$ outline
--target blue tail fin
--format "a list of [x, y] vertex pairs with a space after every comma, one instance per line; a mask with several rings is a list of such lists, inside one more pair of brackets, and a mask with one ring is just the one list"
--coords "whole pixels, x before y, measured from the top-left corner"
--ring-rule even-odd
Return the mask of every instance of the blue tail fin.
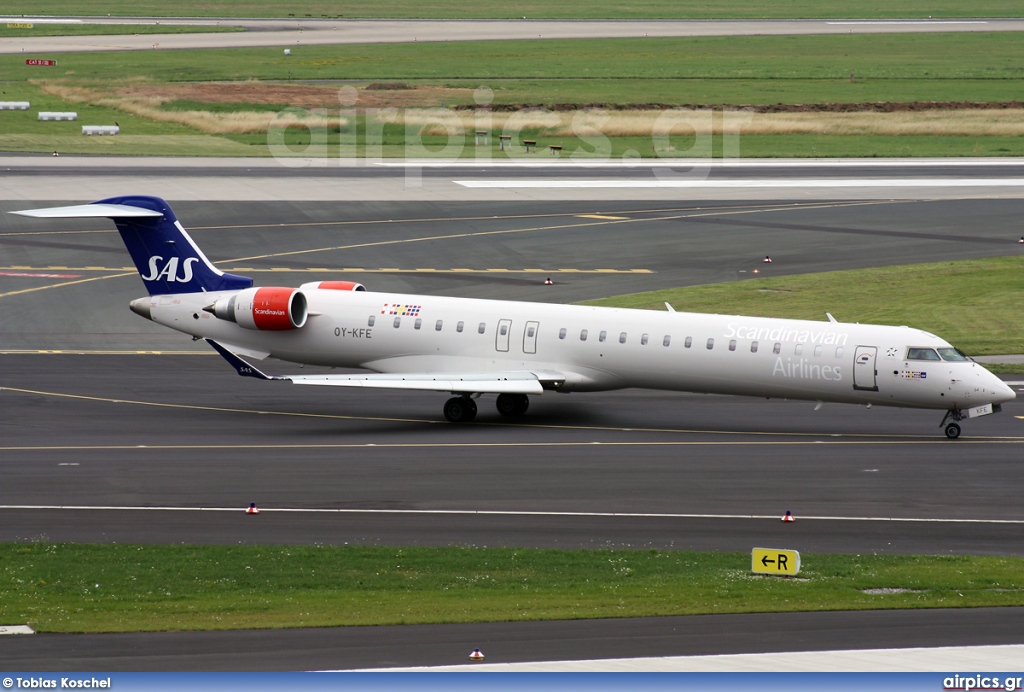
[[118, 215], [116, 209], [105, 215], [114, 221], [150, 295], [231, 290], [239, 290], [253, 286], [253, 279], [221, 272], [207, 258], [180, 224], [167, 202], [160, 198], [151, 196], [122, 196], [96, 201], [94, 205], [112, 205], [138, 208], [160, 213], [150, 216]]

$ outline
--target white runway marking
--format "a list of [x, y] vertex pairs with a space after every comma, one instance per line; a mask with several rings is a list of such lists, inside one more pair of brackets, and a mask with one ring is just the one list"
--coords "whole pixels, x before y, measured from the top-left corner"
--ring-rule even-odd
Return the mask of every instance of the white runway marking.
[[[568, 512], [512, 510], [447, 510], [316, 508], [260, 508], [261, 513], [319, 514], [376, 514], [433, 515], [514, 516], [567, 517], [661, 518], [680, 519], [764, 519], [780, 521], [780, 515], [669, 513], [592, 512]], [[79, 511], [146, 511], [169, 512], [225, 512], [243, 514], [247, 508], [243, 507], [128, 506], [44, 505], [0, 505], [0, 510], [56, 510]], [[980, 519], [889, 517], [853, 517], [800, 515], [799, 521], [840, 521], [969, 524], [997, 524], [1024, 525], [1024, 519]]]
[[769, 179], [731, 180], [684, 179], [645, 180], [623, 179], [532, 179], [510, 180], [453, 180], [455, 184], [468, 188], [536, 188], [543, 189], [566, 188], [580, 189], [615, 188], [621, 189], [676, 188], [684, 189], [715, 188], [753, 189], [764, 188], [933, 188], [968, 187], [1024, 187], [1024, 178], [969, 179], [953, 178], [913, 179], [800, 179], [778, 180]]
[[656, 672], [843, 672], [932, 672], [954, 670], [1005, 670], [1014, 668], [1007, 662], [1023, 660], [1024, 649], [1022, 645], [981, 646], [800, 652], [608, 659], [604, 660], [552, 661], [521, 663], [480, 663], [446, 666], [383, 669], [366, 669], [411, 672]]
[[620, 168], [631, 169], [664, 168], [768, 168], [848, 168], [939, 167], [989, 167], [1003, 165], [1019, 166], [1021, 161], [1001, 159], [974, 160], [924, 159], [811, 159], [789, 160], [715, 159], [664, 158], [660, 159], [583, 159], [564, 158], [542, 161], [534, 160], [477, 158], [473, 159], [425, 159], [382, 161], [367, 161], [368, 165], [386, 168], [480, 168], [484, 167], [531, 168]]
[[825, 22], [829, 25], [881, 25], [885, 26], [892, 25], [945, 25], [968, 24], [988, 24], [988, 21], [978, 20], [887, 20], [870, 21], [867, 20], [863, 21], [833, 21]]

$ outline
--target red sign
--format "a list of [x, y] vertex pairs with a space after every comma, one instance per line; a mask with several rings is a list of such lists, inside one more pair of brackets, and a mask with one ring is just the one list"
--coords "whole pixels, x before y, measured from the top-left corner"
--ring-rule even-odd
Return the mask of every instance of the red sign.
[[26, 65], [49, 66], [57, 66], [57, 60], [42, 59], [26, 59]]

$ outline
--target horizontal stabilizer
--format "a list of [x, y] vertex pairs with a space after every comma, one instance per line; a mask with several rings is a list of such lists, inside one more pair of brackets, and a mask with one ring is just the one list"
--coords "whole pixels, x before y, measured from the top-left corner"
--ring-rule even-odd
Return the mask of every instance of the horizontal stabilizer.
[[57, 207], [9, 212], [14, 214], [39, 218], [112, 218], [162, 217], [164, 213], [139, 207], [119, 204], [97, 204]]
[[157, 197], [140, 195], [106, 198], [90, 204], [36, 209], [12, 212], [19, 215], [46, 219], [109, 218], [114, 222], [149, 294], [156, 295], [241, 290], [253, 286], [252, 279], [225, 273], [215, 267], [187, 233], [165, 200]]

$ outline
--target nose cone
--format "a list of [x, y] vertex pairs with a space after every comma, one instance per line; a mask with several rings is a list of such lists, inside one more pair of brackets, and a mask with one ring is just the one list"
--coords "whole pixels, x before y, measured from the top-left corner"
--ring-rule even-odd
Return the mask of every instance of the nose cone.
[[1012, 401], [1016, 398], [1016, 394], [1008, 385], [993, 374], [989, 373], [990, 381], [987, 385], [986, 390], [990, 386], [993, 393], [991, 403], [996, 404], [1006, 403]]
[[129, 306], [132, 312], [151, 320], [151, 300], [149, 296], [131, 301]]

